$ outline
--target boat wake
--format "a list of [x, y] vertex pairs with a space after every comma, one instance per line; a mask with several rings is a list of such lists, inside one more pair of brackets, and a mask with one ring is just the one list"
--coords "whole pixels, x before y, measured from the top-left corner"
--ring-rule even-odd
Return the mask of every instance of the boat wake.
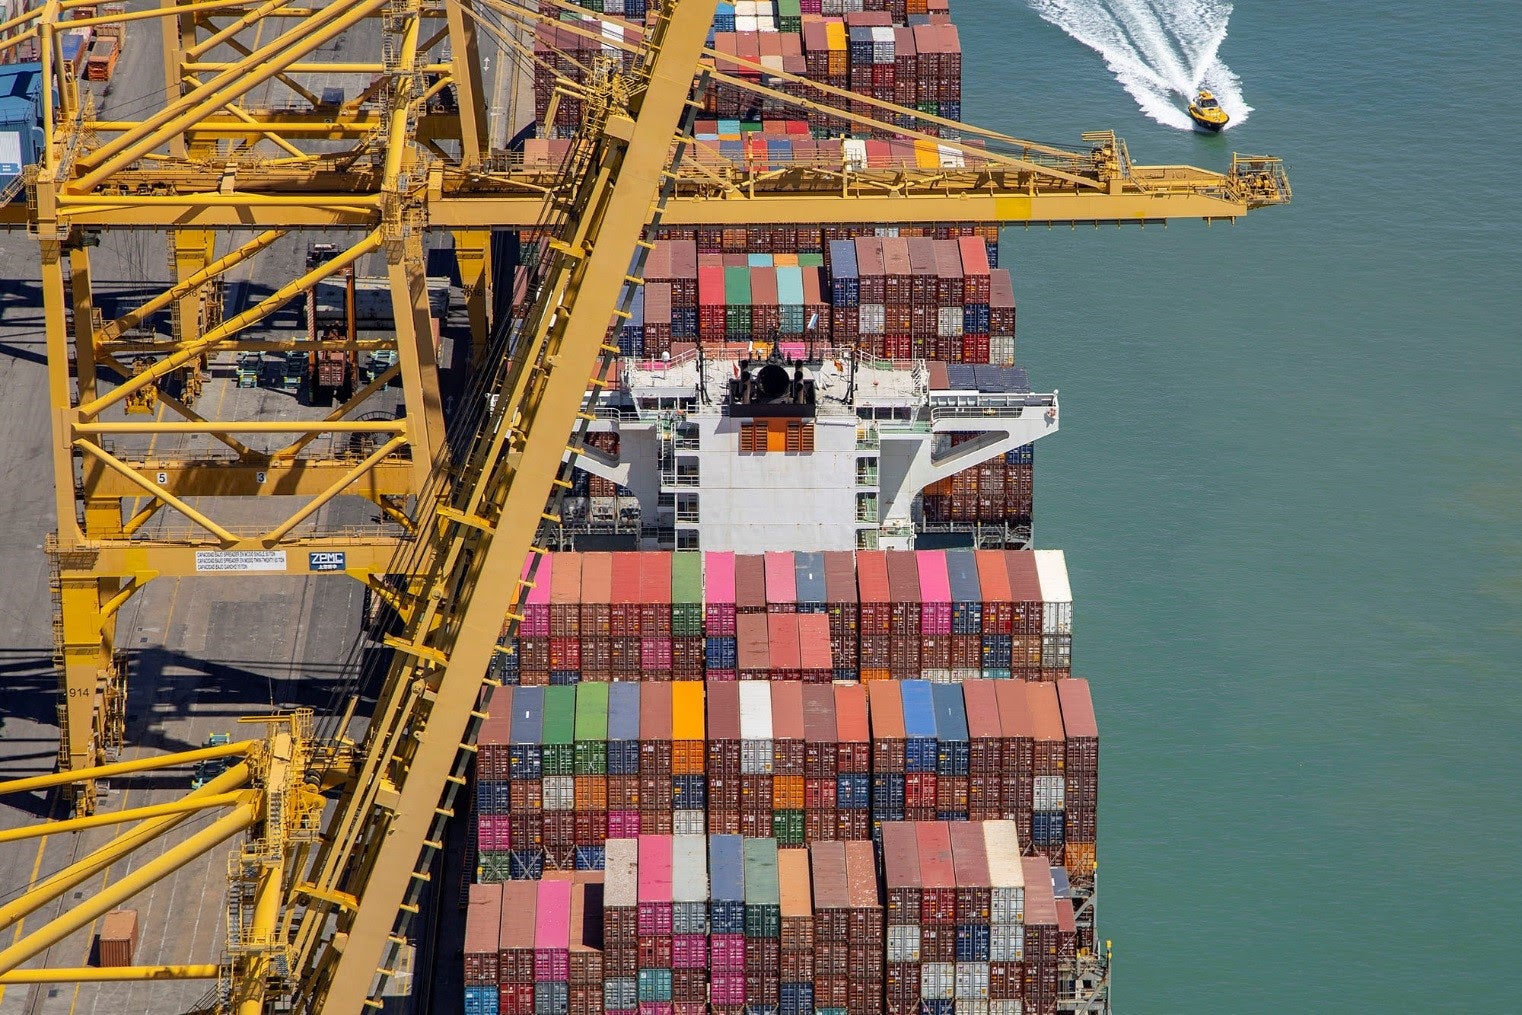
[[1119, 83], [1134, 97], [1143, 113], [1160, 124], [1187, 130], [1193, 126], [1184, 108], [1201, 87], [1211, 90], [1231, 118], [1229, 128], [1243, 122], [1251, 111], [1242, 96], [1240, 79], [1220, 60], [1218, 52], [1226, 36], [1232, 5], [1222, 0], [1026, 0], [1031, 8], [1040, 16], [1101, 55]]

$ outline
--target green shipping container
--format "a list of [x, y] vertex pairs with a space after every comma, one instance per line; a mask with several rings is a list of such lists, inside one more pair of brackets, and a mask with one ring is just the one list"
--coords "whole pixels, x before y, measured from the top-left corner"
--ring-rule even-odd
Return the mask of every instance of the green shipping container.
[[574, 766], [576, 775], [606, 775], [606, 748], [608, 713], [608, 684], [592, 682], [575, 685], [576, 695]]
[[805, 252], [798, 255], [799, 266], [804, 268], [813, 267], [822, 268], [824, 263], [823, 254], [820, 252]]
[[749, 307], [752, 302], [752, 296], [750, 272], [748, 267], [725, 267], [725, 290], [726, 304], [730, 306], [742, 306]]
[[704, 611], [700, 554], [694, 551], [680, 551], [672, 554], [672, 632], [674, 636], [702, 636], [704, 632]]
[[478, 857], [476, 880], [481, 883], [501, 883], [510, 879], [510, 853], [503, 851], [482, 851]]
[[545, 687], [545, 705], [543, 733], [541, 739], [542, 775], [574, 775], [574, 742], [575, 712], [577, 685], [559, 685]]
[[781, 847], [792, 847], [804, 845], [804, 811], [794, 809], [774, 812], [773, 817], [774, 836]]
[[780, 937], [780, 893], [777, 851], [778, 845], [776, 839], [749, 838], [744, 840], [745, 932], [746, 937]]
[[639, 969], [638, 974], [638, 998], [641, 1003], [666, 1003], [671, 1001], [672, 993], [672, 971], [668, 969]]

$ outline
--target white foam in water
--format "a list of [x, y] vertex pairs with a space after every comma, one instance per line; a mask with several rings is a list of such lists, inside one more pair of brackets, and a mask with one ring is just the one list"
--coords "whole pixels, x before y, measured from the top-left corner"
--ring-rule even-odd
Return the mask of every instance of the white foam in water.
[[1219, 59], [1218, 52], [1226, 36], [1232, 5], [1218, 0], [1026, 0], [1037, 14], [1101, 55], [1119, 83], [1134, 97], [1143, 113], [1159, 123], [1182, 129], [1193, 129], [1185, 107], [1201, 87], [1211, 90], [1231, 118], [1227, 130], [1245, 121], [1252, 109], [1243, 99], [1240, 79]]

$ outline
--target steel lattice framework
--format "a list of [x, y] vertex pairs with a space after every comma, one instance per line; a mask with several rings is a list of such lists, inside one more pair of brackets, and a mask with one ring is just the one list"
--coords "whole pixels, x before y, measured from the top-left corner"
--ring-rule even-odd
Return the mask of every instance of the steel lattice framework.
[[[1236, 157], [1229, 172], [1132, 165], [1124, 144], [1106, 131], [1067, 151], [937, 120], [960, 141], [891, 127], [956, 154], [939, 167], [818, 162], [767, 168], [721, 159], [683, 131], [695, 78], [753, 88], [719, 69], [703, 46], [714, 0], [674, 0], [662, 7], [647, 38], [629, 42], [633, 69], [590, 68], [586, 80], [559, 84], [589, 110], [565, 162], [543, 166], [489, 148], [480, 56], [483, 33], [506, 45], [570, 5], [543, 2], [540, 13], [495, 0], [339, 0], [305, 7], [282, 0], [175, 0], [111, 19], [156, 22], [164, 43], [165, 102], [143, 120], [103, 120], [61, 59], [61, 31], [106, 19], [62, 20], [84, 0], [51, 0], [9, 27], [39, 41], [44, 71], [44, 157], [0, 219], [35, 235], [41, 259], [59, 532], [54, 543], [62, 738], [59, 782], [74, 785], [77, 821], [93, 821], [93, 782], [120, 736], [124, 671], [114, 621], [121, 606], [155, 577], [195, 575], [208, 554], [263, 554], [287, 574], [313, 573], [310, 554], [343, 554], [344, 574], [367, 583], [404, 618], [391, 668], [362, 741], [313, 743], [309, 717], [278, 717], [262, 746], [235, 745], [253, 758], [164, 812], [149, 814], [108, 855], [130, 848], [208, 803], [233, 812], [193, 841], [200, 850], [252, 829], [230, 868], [234, 898], [243, 900], [225, 967], [155, 966], [141, 977], [221, 977], [223, 1005], [258, 1012], [275, 999], [301, 1010], [357, 1011], [379, 993], [437, 850], [490, 692], [488, 665], [503, 625], [531, 585], [535, 531], [581, 449], [579, 428], [590, 416], [588, 381], [612, 353], [605, 331], [630, 296], [653, 224], [788, 222], [1151, 222], [1177, 218], [1231, 219], [1291, 196], [1282, 164], [1269, 157]], [[373, 254], [384, 258], [395, 335], [311, 342], [310, 349], [394, 348], [398, 363], [334, 407], [294, 422], [204, 417], [189, 398], [211, 354], [286, 348], [251, 329], [317, 283]], [[454, 453], [446, 437], [426, 292], [424, 234], [449, 230], [467, 295], [475, 370], [492, 376], [493, 410]], [[99, 308], [90, 252], [101, 231], [134, 230], [165, 237], [172, 283], [134, 309], [108, 321]], [[538, 299], [504, 359], [492, 360], [507, 323], [489, 320], [491, 227], [529, 228], [551, 239]], [[224, 280], [254, 262], [285, 273], [270, 294], [230, 317], [223, 314]], [[295, 272], [269, 255], [286, 234], [345, 234], [332, 259]], [[361, 532], [325, 524], [322, 508], [341, 496], [362, 496], [380, 508], [382, 524]], [[808, 113], [828, 107], [867, 128], [872, 119], [838, 110], [843, 93], [797, 80], [811, 98], [771, 95]], [[68, 929], [49, 925], [0, 955], [0, 979]], [[376, 420], [367, 406], [384, 386], [399, 377], [405, 411]], [[322, 74], [360, 81], [354, 97], [333, 104], [312, 83]], [[334, 817], [316, 835], [313, 788], [341, 790]], [[369, 38], [372, 52], [340, 61], [323, 47], [344, 36]], [[277, 107], [254, 104], [255, 90], [272, 82], [290, 97]], [[174, 421], [134, 418], [145, 401], [163, 406]], [[172, 315], [168, 336], [140, 327], [162, 311]], [[153, 451], [164, 434], [184, 439], [174, 455]], [[30, 895], [11, 908], [28, 913], [46, 900]], [[924, 115], [867, 100], [880, 113]]]

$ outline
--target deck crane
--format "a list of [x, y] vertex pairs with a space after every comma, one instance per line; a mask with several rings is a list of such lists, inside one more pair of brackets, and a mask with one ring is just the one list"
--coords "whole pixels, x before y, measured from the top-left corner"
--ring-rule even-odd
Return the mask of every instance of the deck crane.
[[[713, 9], [712, 0], [667, 3], [628, 74], [601, 67], [567, 88], [590, 109], [566, 163], [543, 167], [489, 151], [477, 41], [494, 13], [529, 23], [550, 17], [495, 0], [451, 0], [431, 7], [392, 0], [343, 0], [300, 11], [275, 0], [253, 11], [187, 2], [132, 16], [179, 19], [164, 58], [175, 92], [144, 121], [100, 120], [79, 84], [58, 65], [59, 13], [74, 0], [48, 0], [31, 25], [57, 96], [45, 88], [43, 162], [27, 175], [24, 222], [40, 242], [60, 529], [54, 549], [63, 726], [59, 775], [0, 785], [1, 793], [73, 784], [77, 816], [55, 830], [137, 820], [123, 837], [5, 907], [5, 917], [21, 916], [202, 807], [233, 808], [226, 818], [177, 847], [176, 857], [248, 833], [230, 866], [228, 961], [218, 966], [153, 966], [118, 971], [122, 978], [218, 978], [220, 1008], [356, 1011], [375, 1001], [428, 877], [491, 688], [485, 676], [499, 635], [533, 580], [534, 533], [576, 456], [608, 324], [626, 303], [651, 222], [1119, 222], [1234, 217], [1290, 198], [1278, 159], [1237, 157], [1228, 173], [1135, 165], [1113, 134], [1085, 134], [1085, 147], [1067, 150], [969, 129], [972, 141], [939, 140], [965, 154], [958, 166], [795, 165], [779, 171], [669, 157], [673, 144], [691, 143], [688, 95]], [[405, 632], [386, 638], [394, 659], [368, 718], [352, 702], [324, 738], [305, 713], [267, 718], [267, 736], [195, 751], [190, 759], [245, 757], [178, 805], [93, 816], [93, 779], [185, 760], [184, 756], [110, 764], [125, 674], [112, 627], [119, 607], [154, 577], [218, 573], [203, 561], [279, 560], [281, 573], [316, 574], [318, 556], [332, 554], [399, 612]], [[234, 316], [224, 317], [217, 284], [241, 265], [269, 261], [289, 233], [315, 229], [359, 231], [321, 274], [383, 254], [391, 284], [399, 364], [326, 417], [298, 423], [208, 419], [160, 393], [176, 423], [124, 421], [115, 406], [204, 354], [282, 346], [250, 329], [314, 280], [310, 270]], [[428, 229], [452, 229], [470, 297], [473, 336], [493, 406], [454, 444], [444, 426], [426, 312], [421, 235]], [[133, 229], [167, 235], [174, 281], [160, 295], [107, 322], [94, 295], [89, 252], [99, 231]], [[487, 321], [484, 292], [491, 281], [486, 235], [489, 225], [529, 226], [553, 237], [537, 303], [518, 331]], [[361, 25], [380, 25], [382, 59], [330, 64], [371, 84], [334, 112], [301, 82], [324, 67], [318, 48]], [[0, 982], [87, 977], [82, 970], [22, 971], [20, 965], [91, 917], [79, 906], [0, 951]], [[360, 495], [379, 505], [390, 528], [363, 534], [321, 527], [320, 509], [341, 495]], [[266, 503], [277, 493], [308, 498], [295, 513], [240, 528], [201, 504]], [[407, 413], [397, 420], [352, 420], [366, 398], [400, 373]], [[379, 447], [359, 461], [311, 453], [322, 434], [374, 433]], [[253, 89], [276, 80], [297, 96], [286, 108], [252, 104]], [[160, 532], [148, 524], [159, 514], [180, 516], [192, 529]], [[173, 454], [142, 450], [151, 437], [186, 438]], [[165, 309], [173, 311], [169, 337], [141, 325]], [[148, 369], [124, 371], [123, 356], [155, 356]], [[451, 113], [431, 101], [446, 87], [456, 90]], [[246, 233], [219, 253], [218, 232]], [[324, 821], [322, 791], [339, 792]]]

